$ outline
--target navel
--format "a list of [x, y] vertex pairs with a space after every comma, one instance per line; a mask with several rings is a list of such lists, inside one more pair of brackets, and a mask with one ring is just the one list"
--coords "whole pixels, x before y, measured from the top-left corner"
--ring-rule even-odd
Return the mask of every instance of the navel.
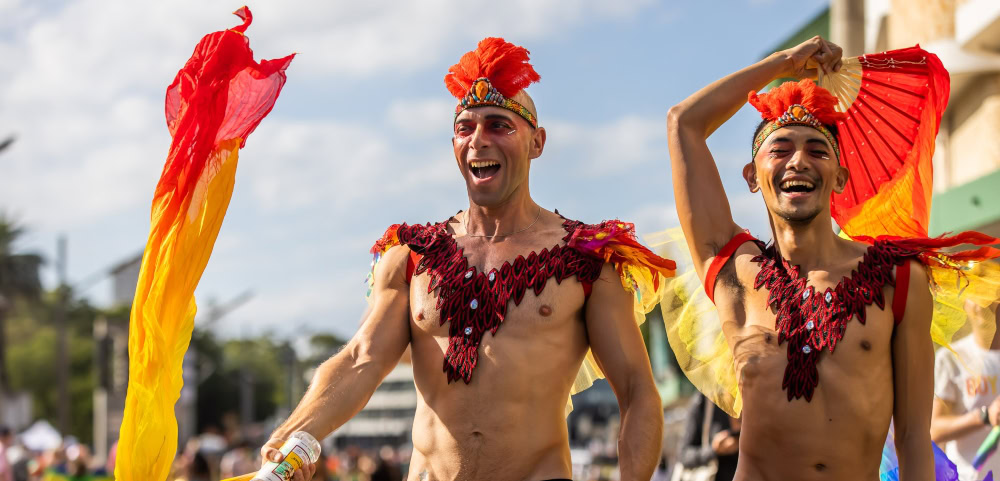
[[773, 336], [771, 333], [767, 332], [768, 333], [764, 333], [764, 337], [765, 343], [770, 344], [773, 338]]
[[538, 311], [541, 316], [547, 317], [551, 315], [552, 313], [552, 309], [550, 306], [543, 304], [539, 309]]
[[818, 463], [813, 467], [817, 470], [815, 471], [821, 472], [825, 471], [827, 468], [828, 467], [824, 464], [822, 463]]
[[863, 350], [867, 351], [871, 351], [872, 347], [870, 342], [867, 340], [863, 340], [860, 342], [860, 346]]

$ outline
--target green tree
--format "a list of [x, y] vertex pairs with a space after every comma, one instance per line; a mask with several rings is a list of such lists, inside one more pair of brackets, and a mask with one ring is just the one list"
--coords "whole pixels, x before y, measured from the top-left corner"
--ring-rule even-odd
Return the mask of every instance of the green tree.
[[[23, 303], [8, 317], [8, 330], [10, 342], [8, 355], [11, 362], [10, 384], [12, 389], [29, 393], [33, 399], [33, 417], [45, 419], [54, 424], [58, 417], [57, 362], [57, 328], [51, 320], [58, 301], [58, 292], [50, 291], [40, 297], [39, 302], [30, 304]], [[68, 336], [70, 420], [69, 434], [86, 443], [91, 442], [93, 434], [93, 392], [97, 382], [95, 366], [95, 345], [93, 335], [93, 325], [96, 318], [102, 313], [83, 299], [68, 302], [66, 313]]]
[[7, 352], [7, 318], [18, 300], [36, 301], [42, 291], [39, 275], [39, 269], [43, 261], [41, 256], [31, 253], [18, 252], [15, 245], [18, 238], [24, 234], [24, 229], [4, 214], [0, 213], [0, 392], [7, 392], [10, 387], [10, 376]]

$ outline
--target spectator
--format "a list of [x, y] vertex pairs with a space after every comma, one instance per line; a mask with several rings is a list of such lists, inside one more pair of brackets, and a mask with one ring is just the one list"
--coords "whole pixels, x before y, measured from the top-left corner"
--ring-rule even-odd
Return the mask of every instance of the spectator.
[[375, 469], [371, 474], [370, 481], [397, 481], [403, 478], [400, 470], [395, 449], [390, 446], [383, 446], [380, 451]]
[[12, 466], [8, 463], [8, 449], [12, 446], [14, 438], [13, 434], [10, 428], [6, 426], [0, 426], [0, 481], [14, 481]]
[[935, 364], [935, 397], [932, 414], [931, 431], [932, 440], [939, 444], [944, 444], [946, 454], [957, 465], [960, 481], [976, 481], [990, 471], [1000, 472], [1000, 456], [992, 455], [978, 473], [971, 465], [977, 450], [990, 431], [991, 427], [1000, 425], [1000, 394], [997, 383], [1000, 378], [1000, 330], [996, 330], [996, 322], [1000, 320], [1000, 310], [995, 302], [992, 306], [983, 307], [971, 301], [966, 301], [965, 308], [973, 333], [953, 344], [954, 353], [946, 349], [939, 349]]
[[211, 481], [211, 469], [209, 463], [205, 454], [198, 450], [193, 456], [188, 466], [186, 481]]
[[694, 469], [707, 466], [715, 460], [717, 466], [717, 471], [714, 479], [718, 481], [731, 481], [734, 477], [738, 459], [740, 424], [739, 420], [729, 417], [727, 413], [719, 408], [702, 395], [697, 394], [690, 408], [680, 452], [678, 465], [674, 469], [674, 478], [679, 474], [675, 471], [683, 469]]

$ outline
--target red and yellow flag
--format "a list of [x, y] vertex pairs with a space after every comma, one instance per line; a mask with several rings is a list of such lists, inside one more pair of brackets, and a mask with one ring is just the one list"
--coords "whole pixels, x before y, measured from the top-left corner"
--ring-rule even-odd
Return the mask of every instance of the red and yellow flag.
[[120, 481], [165, 481], [177, 449], [177, 424], [173, 411], [182, 386], [182, 361], [191, 337], [196, 309], [194, 291], [205, 268], [231, 198], [239, 148], [273, 106], [286, 79], [284, 72], [294, 56], [255, 62], [245, 32], [253, 17], [245, 6], [234, 13], [245, 21], [238, 27], [205, 35], [166, 91], [166, 121], [172, 140], [162, 175], [156, 187], [152, 204], [151, 225], [131, 313], [129, 339], [129, 379], [126, 405], [120, 433], [115, 478]]

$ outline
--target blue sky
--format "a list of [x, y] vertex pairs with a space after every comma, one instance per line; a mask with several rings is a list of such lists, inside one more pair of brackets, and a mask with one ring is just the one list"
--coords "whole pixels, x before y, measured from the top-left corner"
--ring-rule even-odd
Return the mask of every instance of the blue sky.
[[[212, 327], [223, 337], [270, 332], [285, 339], [322, 331], [351, 335], [364, 309], [364, 280], [370, 260], [368, 249], [390, 223], [440, 221], [468, 204], [450, 148], [452, 99], [442, 84], [447, 68], [484, 36], [501, 36], [528, 48], [542, 81], [530, 88], [549, 138], [544, 155], [533, 164], [531, 190], [539, 204], [587, 222], [615, 217], [635, 222], [641, 235], [675, 226], [664, 121], [667, 108], [707, 83], [759, 58], [826, 6], [826, 1], [746, 0], [659, 3], [651, 0], [514, 0], [493, 3], [438, 0], [406, 2], [268, 1], [249, 5], [256, 17], [247, 34], [258, 58], [272, 58], [298, 51], [277, 106], [251, 137], [241, 155], [233, 201], [197, 294], [202, 307], [210, 298], [222, 302], [250, 289], [255, 297]], [[69, 238], [69, 279], [74, 283], [140, 250], [149, 227], [149, 204], [169, 143], [163, 117], [163, 92], [202, 34], [239, 24], [232, 12], [242, 3], [223, 1], [140, 2], [92, 0], [62, 2], [0, 0], [0, 134], [19, 136], [13, 147], [0, 155], [0, 207], [32, 230], [19, 247], [53, 257], [58, 233]], [[747, 160], [755, 114], [746, 108], [710, 138], [738, 223], [766, 236], [763, 202], [748, 193], [738, 171]], [[84, 293], [100, 306], [109, 301], [110, 282], [102, 282]], [[52, 262], [44, 269], [47, 283], [54, 283]]]

